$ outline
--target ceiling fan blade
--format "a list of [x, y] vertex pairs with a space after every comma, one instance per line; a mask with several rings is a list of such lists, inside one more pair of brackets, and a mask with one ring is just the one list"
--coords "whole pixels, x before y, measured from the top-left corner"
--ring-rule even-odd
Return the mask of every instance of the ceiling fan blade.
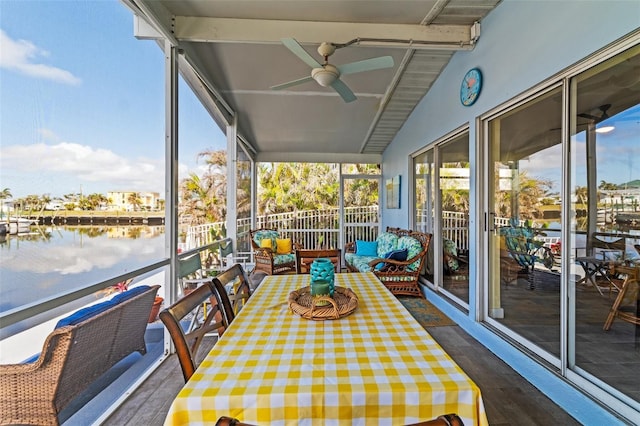
[[330, 85], [342, 98], [346, 103], [348, 103], [356, 100], [357, 98], [355, 95], [347, 85], [339, 79], [337, 79]]
[[274, 86], [271, 87], [272, 90], [280, 90], [293, 86], [301, 84], [308, 82], [313, 81], [313, 78], [311, 76], [307, 76], [296, 80], [294, 80]]
[[599, 119], [600, 118], [593, 115], [585, 113], [581, 113], [576, 115], [579, 117], [584, 118], [594, 121], [598, 121]]
[[281, 40], [284, 46], [286, 47], [303, 61], [312, 68], [317, 68], [323, 66], [315, 60], [310, 54], [305, 51], [302, 47], [295, 39], [291, 38], [283, 38]]
[[350, 63], [342, 65], [337, 67], [342, 75], [346, 75], [361, 72], [381, 69], [390, 68], [394, 66], [394, 62], [392, 57], [388, 56], [378, 57]]

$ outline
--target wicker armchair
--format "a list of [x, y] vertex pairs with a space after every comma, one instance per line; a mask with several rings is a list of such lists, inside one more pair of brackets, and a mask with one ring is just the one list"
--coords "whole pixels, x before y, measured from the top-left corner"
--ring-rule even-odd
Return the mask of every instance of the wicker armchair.
[[32, 363], [0, 365], [0, 424], [22, 424], [57, 425], [59, 412], [87, 388], [95, 380], [118, 362], [135, 351], [146, 353], [144, 337], [152, 305], [159, 286], [146, 287], [133, 296], [110, 306], [105, 303], [103, 308], [85, 319], [80, 318], [79, 322], [57, 328], [48, 335], [38, 359]]
[[[386, 232], [378, 237], [380, 241], [377, 256], [367, 257], [361, 257], [356, 254], [356, 243], [352, 242], [345, 245], [345, 263], [349, 272], [373, 272], [384, 285], [395, 295], [402, 295], [424, 297], [418, 282], [429, 248], [432, 234], [418, 232], [396, 228], [387, 228]], [[389, 250], [393, 250], [407, 248], [408, 256], [406, 260], [397, 260], [385, 258], [384, 254]], [[393, 242], [388, 242], [389, 246], [383, 248], [382, 242], [390, 235], [395, 236]]]
[[[255, 268], [252, 272], [262, 271], [269, 275], [292, 273], [296, 273], [296, 263], [295, 250], [303, 248], [298, 244], [291, 242], [291, 249], [290, 253], [278, 253], [276, 249], [277, 241], [283, 239], [280, 235], [277, 230], [273, 229], [261, 228], [263, 229], [250, 230], [250, 238], [254, 255]], [[273, 240], [271, 247], [262, 246], [262, 240]]]

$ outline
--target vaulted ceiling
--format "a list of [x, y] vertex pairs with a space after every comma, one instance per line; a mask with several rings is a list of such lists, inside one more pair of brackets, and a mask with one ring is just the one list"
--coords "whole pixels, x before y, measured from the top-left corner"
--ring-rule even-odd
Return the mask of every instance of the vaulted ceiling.
[[[161, 34], [180, 48], [182, 74], [220, 125], [237, 120], [238, 135], [258, 161], [377, 161], [416, 105], [426, 93], [456, 51], [473, 49], [476, 43], [481, 43], [481, 19], [498, 5], [499, 0], [407, 0], [346, 1], [324, 0], [297, 1], [189, 0], [122, 0], [136, 15], [135, 36], [142, 38], [156, 38]], [[309, 76], [312, 68], [304, 58], [310, 56], [319, 63], [325, 62], [316, 50], [323, 41], [338, 45], [327, 61], [337, 66], [373, 58], [388, 56], [393, 59], [393, 67], [341, 75], [338, 79], [351, 90], [357, 99], [347, 103], [333, 87], [323, 87], [308, 77], [304, 83], [273, 91], [272, 86]], [[294, 38], [307, 53], [296, 54], [284, 45], [282, 39]]]

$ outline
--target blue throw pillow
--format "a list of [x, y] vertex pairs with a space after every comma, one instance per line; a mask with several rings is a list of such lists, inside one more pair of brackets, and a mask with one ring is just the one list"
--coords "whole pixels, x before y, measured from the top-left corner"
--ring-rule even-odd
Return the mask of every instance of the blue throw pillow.
[[[404, 248], [406, 249], [401, 249], [393, 250], [385, 254], [384, 257], [386, 259], [390, 259], [400, 261], [406, 261], [407, 259], [408, 253], [408, 249]], [[380, 263], [376, 265], [376, 270], [381, 270], [385, 265], [385, 263]]]
[[400, 261], [406, 261], [408, 256], [408, 250], [409, 249], [405, 248], [403, 249], [393, 250], [387, 253], [385, 256], [386, 259], [390, 259]]
[[371, 241], [356, 240], [356, 255], [360, 256], [364, 256], [377, 257], [377, 241]]

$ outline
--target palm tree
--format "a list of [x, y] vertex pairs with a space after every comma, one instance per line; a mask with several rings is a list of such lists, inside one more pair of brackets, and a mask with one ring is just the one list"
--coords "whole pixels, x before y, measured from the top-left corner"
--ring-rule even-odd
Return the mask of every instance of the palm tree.
[[[527, 172], [519, 172], [517, 180], [517, 186], [508, 191], [497, 191], [495, 195], [495, 201], [498, 214], [503, 217], [516, 217], [520, 219], [531, 219], [541, 218], [543, 214], [541, 208], [542, 203], [541, 200], [544, 199], [553, 183], [552, 181], [527, 177]], [[515, 206], [517, 206], [517, 211], [512, 211], [513, 201], [515, 196]]]
[[607, 182], [603, 180], [602, 180], [599, 186], [598, 185], [598, 189], [605, 190], [615, 190], [619, 189], [619, 186], [615, 184]]
[[41, 201], [40, 196], [33, 194], [25, 196], [25, 204], [24, 208], [29, 210], [29, 215], [31, 215], [33, 211], [34, 210], [38, 210], [41, 203]]
[[139, 193], [135, 192], [132, 192], [127, 198], [127, 202], [132, 206], [134, 211], [138, 211], [142, 205], [142, 200]]
[[588, 196], [588, 188], [585, 186], [577, 186], [574, 192], [575, 195], [579, 204], [583, 206], [587, 206]]
[[109, 202], [108, 198], [102, 194], [98, 193], [93, 193], [91, 194], [90, 194], [86, 197], [87, 203], [88, 208], [91, 210], [95, 210], [102, 205], [103, 205]]
[[[198, 154], [198, 158], [204, 158], [208, 169], [200, 176], [194, 173], [182, 181], [180, 187], [180, 196], [179, 215], [184, 218], [188, 218], [191, 223], [199, 224], [209, 222], [224, 221], [226, 214], [227, 178], [226, 151], [217, 151], [206, 150]], [[248, 181], [237, 182], [242, 185], [238, 198], [243, 203], [238, 205], [240, 211], [250, 211], [250, 199], [248, 195], [250, 190], [250, 177]]]
[[1, 191], [0, 192], [0, 200], [2, 200], [12, 198], [12, 196], [11, 192], [9, 188], [5, 188]]
[[[208, 217], [213, 216], [211, 212], [207, 213], [207, 203], [211, 203], [210, 188], [208, 184], [209, 180], [205, 177], [204, 179], [192, 172], [190, 176], [182, 181], [180, 191], [181, 195], [181, 199], [179, 215], [183, 217], [189, 217], [192, 224], [198, 224], [205, 223]], [[216, 221], [212, 217], [212, 221]]]
[[[270, 214], [303, 210], [317, 210], [332, 207], [337, 207], [339, 198], [338, 166], [332, 164], [316, 163], [261, 163], [258, 172], [258, 213], [263, 214]], [[227, 183], [226, 175], [227, 171], [225, 151], [203, 151], [197, 156], [204, 159], [208, 167], [202, 175], [192, 174], [181, 182], [180, 193], [179, 215], [193, 223], [199, 223], [223, 221], [226, 216]], [[378, 200], [378, 182], [366, 179], [351, 179], [345, 190], [345, 200], [349, 205], [360, 206], [376, 205]], [[250, 190], [251, 180], [247, 162], [239, 161], [240, 166], [246, 164], [237, 174], [236, 193], [238, 216], [247, 217], [250, 211]], [[379, 174], [379, 169], [376, 165], [356, 164], [349, 173], [364, 174]]]
[[[318, 163], [271, 163], [261, 165], [258, 179], [259, 183], [258, 194], [259, 198], [258, 211], [264, 214], [286, 212], [294, 210], [314, 210], [337, 206], [339, 185], [337, 171], [333, 165]], [[357, 193], [357, 189], [350, 193]]]
[[43, 212], [52, 199], [51, 200], [50, 194], [44, 194], [42, 195], [41, 195], [39, 200], [40, 208], [38, 215], [38, 217], [42, 215]]

